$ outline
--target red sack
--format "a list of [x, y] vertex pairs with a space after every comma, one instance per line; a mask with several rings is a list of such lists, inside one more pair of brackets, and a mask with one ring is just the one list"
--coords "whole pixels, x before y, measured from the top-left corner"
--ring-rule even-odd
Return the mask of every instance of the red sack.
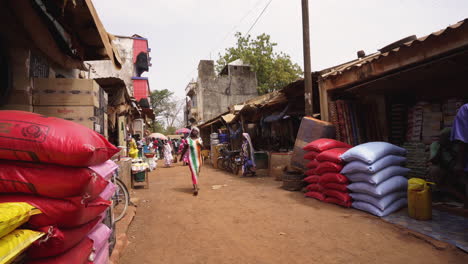
[[338, 173], [325, 173], [324, 175], [320, 176], [320, 182], [323, 186], [326, 183], [331, 183], [331, 182], [335, 183], [344, 184], [348, 184], [349, 182], [349, 181], [346, 176], [343, 175]]
[[322, 184], [323, 188], [327, 189], [338, 190], [336, 191], [346, 192], [348, 191], [347, 186], [347, 184], [343, 184], [330, 182], [328, 183]]
[[323, 200], [325, 201], [323, 202], [336, 204], [347, 208], [350, 208], [352, 204], [352, 201], [342, 201], [333, 197], [328, 197]]
[[349, 149], [347, 148], [334, 148], [336, 149], [331, 149], [320, 153], [316, 158], [319, 162], [323, 162], [327, 161], [339, 164], [342, 164], [343, 162], [340, 156]]
[[82, 225], [91, 221], [108, 208], [111, 203], [112, 202], [104, 200], [100, 197], [86, 204], [82, 203], [82, 197], [77, 197], [62, 199], [56, 199], [27, 195], [0, 195], [0, 203], [7, 202], [26, 202], [38, 208], [43, 213], [31, 217], [28, 223], [33, 227], [41, 227], [55, 225], [62, 228], [70, 228]]
[[307, 197], [315, 198], [316, 199], [322, 201], [325, 199], [325, 195], [319, 192], [310, 191], [312, 192], [308, 192], [304, 195]]
[[308, 170], [304, 173], [306, 176], [317, 175], [315, 173], [315, 169], [310, 169]]
[[309, 152], [304, 155], [304, 159], [310, 160], [314, 160], [319, 153], [314, 151], [311, 151]]
[[351, 148], [352, 146], [345, 143], [332, 139], [326, 138], [323, 138], [316, 140], [309, 143], [303, 148], [305, 150], [319, 152], [319, 153], [330, 149], [339, 148]]
[[85, 195], [87, 200], [92, 200], [98, 197], [100, 193], [104, 190], [108, 182], [88, 168], [77, 168], [46, 164], [6, 161], [0, 161], [0, 193], [17, 193], [32, 194], [54, 198], [61, 198]]
[[53, 226], [42, 227], [36, 230], [47, 234], [46, 236], [34, 242], [28, 250], [27, 253], [28, 256], [33, 259], [44, 258], [54, 256], [61, 254], [77, 245], [81, 241], [85, 238], [92, 229], [97, 225], [101, 218], [98, 217], [90, 222], [79, 227], [71, 229], [60, 229]]
[[323, 195], [324, 194], [328, 197], [332, 197], [344, 202], [350, 202], [352, 199], [348, 192], [342, 192], [335, 190], [329, 189], [327, 189], [323, 191]]
[[321, 175], [325, 173], [338, 173], [342, 170], [343, 166], [339, 164], [327, 161], [323, 162], [320, 162], [318, 166], [315, 170], [316, 174]]
[[60, 255], [52, 257], [34, 260], [26, 262], [28, 264], [84, 264], [93, 263], [88, 261], [90, 255], [91, 255], [93, 248], [93, 244], [92, 240], [88, 238], [84, 238], [80, 243], [71, 249]]
[[0, 111], [0, 121], [1, 125], [0, 134], [0, 159], [29, 161], [32, 162], [51, 163], [69, 166], [82, 167], [99, 164], [107, 160], [120, 150], [111, 144], [102, 136], [96, 132], [79, 124], [59, 118], [49, 117], [29, 112], [4, 110], [6, 111]]
[[312, 160], [306, 164], [306, 167], [310, 169], [313, 169], [319, 166], [320, 163], [315, 159], [313, 160]]
[[311, 183], [318, 183], [320, 179], [320, 176], [316, 175], [313, 175], [306, 177], [303, 181], [313, 184]]
[[319, 184], [310, 184], [305, 188], [309, 191], [318, 192], [322, 193], [320, 192], [323, 192], [324, 188]]

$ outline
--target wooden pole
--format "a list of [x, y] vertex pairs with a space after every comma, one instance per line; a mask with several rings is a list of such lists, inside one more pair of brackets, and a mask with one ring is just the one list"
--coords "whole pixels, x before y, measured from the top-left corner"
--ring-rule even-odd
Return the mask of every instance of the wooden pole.
[[303, 43], [304, 65], [304, 87], [305, 109], [305, 114], [309, 116], [313, 116], [312, 93], [313, 95], [312, 86], [311, 63], [310, 48], [310, 43], [309, 20], [309, 13], [308, 0], [302, 0], [302, 11], [303, 33]]

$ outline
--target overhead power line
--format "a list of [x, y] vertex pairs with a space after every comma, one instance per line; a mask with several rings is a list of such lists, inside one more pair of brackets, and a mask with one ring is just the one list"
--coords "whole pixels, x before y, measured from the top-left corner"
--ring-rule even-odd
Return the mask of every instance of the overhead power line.
[[265, 12], [273, 0], [270, 0], [262, 11], [254, 22], [245, 35], [247, 36], [254, 27]]

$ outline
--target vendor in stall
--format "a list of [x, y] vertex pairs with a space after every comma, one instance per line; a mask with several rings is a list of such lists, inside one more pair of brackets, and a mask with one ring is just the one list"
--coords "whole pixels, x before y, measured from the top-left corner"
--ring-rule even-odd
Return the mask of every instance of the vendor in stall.
[[465, 200], [464, 207], [468, 210], [468, 104], [464, 104], [458, 111], [453, 124], [451, 136], [451, 140], [456, 144], [458, 150], [456, 155], [454, 171], [458, 183], [464, 184], [464, 189]]

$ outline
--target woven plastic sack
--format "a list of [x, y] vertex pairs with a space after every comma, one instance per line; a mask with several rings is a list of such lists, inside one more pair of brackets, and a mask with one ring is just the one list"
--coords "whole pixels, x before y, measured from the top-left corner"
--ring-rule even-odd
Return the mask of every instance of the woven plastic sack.
[[328, 189], [335, 190], [342, 192], [346, 192], [348, 191], [347, 186], [347, 184], [343, 184], [331, 182], [327, 183], [323, 183], [325, 184], [321, 185], [324, 189]]
[[57, 256], [46, 258], [34, 260], [28, 262], [25, 264], [87, 264], [92, 263], [89, 259], [93, 249], [93, 244], [92, 240], [88, 238], [84, 238], [84, 239], [71, 249]]
[[13, 203], [0, 203], [0, 238], [6, 235], [28, 221], [31, 215], [41, 214], [40, 210], [31, 205], [26, 203], [21, 202]]
[[386, 216], [406, 206], [407, 204], [407, 199], [405, 198], [401, 198], [393, 203], [384, 210], [381, 210], [371, 204], [364, 202], [356, 201], [352, 203], [352, 207], [372, 214], [377, 216], [382, 217]]
[[306, 164], [306, 168], [310, 169], [314, 169], [319, 165], [319, 161], [318, 163], [315, 159], [313, 160], [312, 160]]
[[46, 235], [40, 239], [33, 243], [33, 245], [28, 249], [27, 253], [29, 257], [33, 259], [44, 258], [50, 257], [62, 254], [75, 246], [87, 236], [90, 231], [94, 229], [101, 219], [98, 217], [88, 223], [78, 227], [70, 229], [62, 229], [54, 226], [50, 226], [42, 227], [37, 229], [38, 231], [46, 233]]
[[311, 151], [305, 154], [304, 155], [304, 159], [309, 160], [314, 160], [319, 153], [314, 151]]
[[398, 192], [403, 191], [407, 189], [408, 181], [405, 177], [401, 176], [394, 176], [379, 184], [378, 185], [374, 185], [362, 182], [358, 182], [348, 185], [348, 189], [355, 193], [362, 193], [370, 195], [379, 198], [381, 198], [393, 192]]
[[80, 197], [61, 199], [54, 199], [37, 196], [23, 195], [0, 195], [0, 203], [5, 202], [26, 202], [38, 208], [43, 214], [33, 215], [28, 222], [28, 224], [34, 227], [39, 227], [55, 225], [62, 228], [72, 228], [82, 225], [91, 221], [108, 208], [111, 202], [98, 198], [88, 203], [83, 203], [83, 199]]
[[316, 192], [323, 192], [324, 188], [319, 184], [310, 184], [305, 188], [309, 191]]
[[406, 155], [406, 151], [405, 149], [389, 143], [385, 142], [368, 142], [370, 143], [365, 143], [352, 148], [343, 154], [341, 157], [345, 162], [349, 162], [359, 160], [368, 164], [372, 164], [383, 157], [389, 155], [400, 155], [398, 156]]
[[316, 174], [321, 175], [325, 173], [340, 173], [343, 167], [342, 165], [336, 163], [325, 161], [327, 162], [323, 162], [319, 163], [319, 165], [315, 170]]
[[382, 211], [386, 209], [394, 202], [399, 199], [408, 197], [407, 196], [407, 192], [402, 191], [404, 192], [397, 192], [391, 193], [381, 198], [376, 198], [372, 196], [366, 194], [358, 193], [351, 193], [350, 196], [354, 199], [352, 200], [364, 202], [371, 204]]
[[324, 138], [322, 138], [311, 142], [306, 145], [303, 149], [309, 151], [322, 152], [330, 149], [337, 148], [351, 148], [352, 146], [342, 142], [332, 139]]
[[349, 174], [346, 175], [351, 182], [365, 182], [371, 184], [379, 184], [388, 179], [394, 176], [406, 176], [410, 170], [410, 169], [398, 166], [390, 166], [374, 174], [363, 173], [361, 172]]
[[316, 175], [315, 170], [316, 169], [310, 169], [304, 172], [306, 173], [303, 173], [307, 176]]
[[0, 161], [0, 193], [19, 193], [39, 195], [54, 198], [61, 198], [77, 196], [82, 196], [89, 200], [95, 199], [107, 186], [108, 182], [88, 168], [79, 168], [69, 167], [47, 164], [43, 164], [22, 162]]
[[14, 259], [28, 248], [33, 242], [42, 237], [45, 233], [30, 230], [22, 229], [18, 229], [13, 231], [4, 237], [0, 238], [0, 263], [4, 264], [5, 263], [11, 263]]
[[92, 130], [79, 124], [59, 118], [49, 117], [29, 112], [4, 110], [6, 111], [0, 111], [0, 121], [2, 125], [0, 132], [0, 159], [28, 161], [31, 162], [50, 163], [70, 166], [81, 167], [99, 164], [107, 160], [119, 151], [116, 147], [109, 143], [103, 136]]
[[109, 180], [110, 180], [114, 171], [118, 169], [118, 165], [114, 162], [112, 160], [108, 160], [103, 163], [97, 165], [89, 166], [89, 169], [93, 170], [95, 172], [103, 177], [104, 179]]
[[338, 173], [325, 173], [324, 175], [320, 176], [320, 184], [325, 185], [323, 184], [330, 183], [335, 183], [344, 184], [348, 184], [349, 182], [346, 176], [343, 175]]
[[109, 262], [109, 242], [107, 241], [105, 241], [104, 245], [96, 254], [94, 258], [93, 264], [108, 264]]
[[302, 180], [311, 184], [316, 183], [318, 183], [320, 179], [320, 176], [316, 175], [313, 175], [309, 176], [303, 179], [305, 180]]
[[336, 149], [332, 149], [322, 152], [316, 157], [317, 161], [322, 162], [328, 161], [331, 162], [339, 164], [342, 164], [343, 162], [342, 158], [341, 160], [341, 155], [347, 151], [348, 151], [348, 148], [334, 148]]
[[328, 197], [333, 197], [339, 200], [344, 202], [348, 202], [352, 199], [348, 192], [342, 192], [335, 190], [330, 189], [326, 189], [322, 192]]
[[110, 182], [109, 183], [105, 189], [102, 192], [99, 196], [100, 197], [105, 200], [110, 201], [113, 195], [115, 194], [117, 187], [114, 183]]
[[99, 251], [103, 247], [105, 243], [109, 238], [112, 232], [106, 225], [101, 223], [102, 224], [97, 225], [88, 235], [88, 236], [94, 243], [94, 249], [95, 251]]
[[328, 197], [324, 199], [324, 202], [329, 203], [331, 203], [339, 205], [347, 208], [351, 207], [352, 203], [352, 201], [343, 201], [339, 199], [337, 199], [333, 197]]
[[406, 157], [393, 155], [388, 155], [369, 165], [361, 161], [353, 161], [344, 166], [341, 172], [342, 174], [346, 174], [358, 172], [371, 173], [375, 173], [381, 170], [390, 166], [400, 166], [406, 162]]
[[323, 201], [325, 199], [325, 195], [319, 192], [314, 192], [313, 191], [305, 193], [306, 198], [307, 197], [314, 198], [318, 200]]

